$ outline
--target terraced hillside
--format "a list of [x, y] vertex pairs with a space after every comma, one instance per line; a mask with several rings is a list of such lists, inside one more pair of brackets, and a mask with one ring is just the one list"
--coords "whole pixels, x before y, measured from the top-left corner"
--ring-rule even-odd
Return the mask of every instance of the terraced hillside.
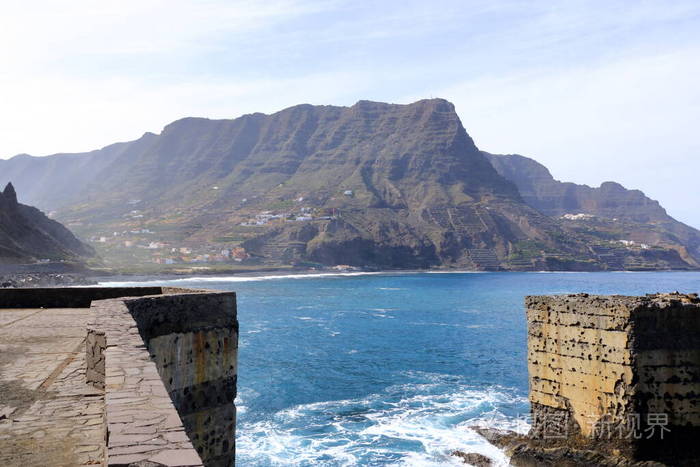
[[[298, 105], [270, 115], [252, 114], [231, 120], [183, 119], [167, 125], [160, 135], [148, 133], [136, 141], [116, 144], [85, 154], [61, 154], [39, 158], [23, 155], [0, 162], [0, 179], [13, 178], [26, 200], [52, 212], [85, 238], [91, 238], [102, 256], [111, 263], [156, 262], [171, 264], [236, 260], [246, 264], [348, 265], [375, 268], [457, 267], [479, 269], [606, 269], [614, 267], [593, 250], [594, 246], [622, 247], [615, 235], [592, 242], [590, 234], [570, 229], [556, 216], [551, 216], [523, 197], [518, 185], [494, 169], [487, 155], [478, 150], [461, 123], [453, 105], [439, 98], [404, 105], [362, 101], [350, 107]], [[695, 252], [680, 253], [683, 243], [671, 244], [660, 242], [644, 250], [625, 246], [623, 257], [641, 268], [687, 268], [697, 266]]]

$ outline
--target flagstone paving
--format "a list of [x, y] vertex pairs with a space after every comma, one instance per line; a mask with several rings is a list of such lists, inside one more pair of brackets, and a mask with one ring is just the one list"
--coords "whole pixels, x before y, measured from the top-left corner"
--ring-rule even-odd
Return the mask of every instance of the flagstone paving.
[[104, 393], [85, 383], [85, 346], [86, 326], [90, 316], [90, 309], [38, 309], [8, 310], [0, 309], [0, 465], [49, 466], [100, 465], [105, 457]]
[[[205, 456], [209, 465], [233, 466], [234, 462], [235, 418], [235, 365], [237, 334], [234, 294], [168, 289], [162, 296], [160, 290], [134, 288], [129, 290], [97, 289], [14, 290], [7, 293], [6, 301], [10, 307], [22, 303], [73, 304], [90, 308], [0, 309], [0, 466], [158, 466], [202, 467]], [[173, 350], [184, 358], [175, 365], [168, 360]], [[148, 323], [140, 329], [130, 309]], [[189, 437], [179, 410], [188, 418]], [[146, 341], [141, 332], [156, 333], [155, 337]], [[179, 398], [176, 408], [171, 391]], [[196, 450], [189, 436], [199, 443]], [[161, 372], [168, 376], [166, 384]]]

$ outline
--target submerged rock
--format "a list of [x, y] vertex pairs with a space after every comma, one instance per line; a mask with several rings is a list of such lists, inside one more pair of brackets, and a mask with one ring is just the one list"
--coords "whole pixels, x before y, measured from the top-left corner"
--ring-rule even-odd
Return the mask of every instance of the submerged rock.
[[491, 467], [493, 464], [492, 460], [488, 457], [484, 455], [477, 453], [465, 453], [461, 451], [455, 451], [450, 455], [460, 458], [465, 463], [471, 465], [475, 467]]
[[475, 431], [496, 447], [501, 448], [510, 459], [511, 465], [518, 467], [587, 467], [591, 466], [612, 467], [663, 467], [668, 464], [651, 461], [634, 462], [621, 455], [620, 451], [611, 446], [606, 449], [595, 450], [583, 448], [585, 441], [579, 438], [555, 439], [534, 439], [524, 435], [509, 431], [478, 427], [472, 427]]
[[82, 275], [78, 274], [39, 273], [27, 273], [23, 274], [14, 274], [0, 275], [0, 288], [27, 288], [50, 287], [84, 286], [85, 285], [97, 285], [95, 281], [88, 279]]

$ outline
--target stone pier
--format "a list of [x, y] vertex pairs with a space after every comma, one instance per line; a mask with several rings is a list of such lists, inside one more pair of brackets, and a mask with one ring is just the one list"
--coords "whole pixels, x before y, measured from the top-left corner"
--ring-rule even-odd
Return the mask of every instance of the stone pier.
[[547, 441], [544, 445], [596, 450], [617, 455], [629, 461], [656, 460], [675, 465], [697, 465], [700, 455], [700, 309], [698, 295], [661, 294], [636, 297], [579, 295], [526, 297], [528, 327], [528, 361], [532, 415], [531, 438]]
[[235, 410], [238, 328], [234, 293], [154, 287], [123, 288], [0, 289], [0, 465], [43, 466], [106, 465], [233, 466], [235, 453]]

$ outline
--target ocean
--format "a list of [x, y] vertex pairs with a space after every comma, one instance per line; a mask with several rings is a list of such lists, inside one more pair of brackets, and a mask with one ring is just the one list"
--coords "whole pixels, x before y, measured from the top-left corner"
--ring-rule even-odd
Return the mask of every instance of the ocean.
[[[414, 466], [464, 465], [449, 454], [454, 450], [483, 453], [505, 466], [506, 458], [468, 428], [477, 425], [528, 431], [525, 295], [578, 293], [635, 295], [657, 292], [700, 292], [700, 273], [678, 272], [606, 273], [375, 273], [250, 277], [211, 277], [150, 281], [155, 284], [237, 291], [240, 328], [238, 385], [237, 466], [304, 466], [407, 465]], [[144, 282], [109, 282], [102, 285], [138, 285]]]

